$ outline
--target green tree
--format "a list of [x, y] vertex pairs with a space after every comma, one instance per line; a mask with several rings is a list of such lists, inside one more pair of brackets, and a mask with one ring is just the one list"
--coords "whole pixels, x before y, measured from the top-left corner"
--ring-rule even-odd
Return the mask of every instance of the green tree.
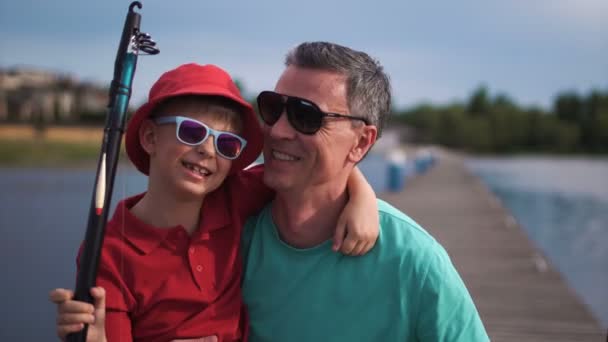
[[522, 108], [506, 94], [499, 93], [492, 98], [486, 87], [482, 86], [474, 91], [466, 103], [454, 103], [442, 106], [434, 106], [430, 104], [423, 104], [404, 111], [397, 115], [398, 120], [414, 128], [417, 138], [416, 142], [427, 143], [438, 143], [450, 147], [485, 153], [510, 153], [524, 151], [566, 153], [583, 152], [604, 153], [608, 152], [608, 92], [596, 90], [584, 96], [572, 91], [560, 93], [555, 97], [551, 111], [545, 111], [539, 108]]
[[548, 116], [544, 116], [540, 128], [540, 132], [541, 146], [544, 151], [564, 153], [571, 153], [576, 151], [577, 149], [579, 138], [579, 132], [578, 127], [574, 124], [562, 121], [551, 115]]
[[579, 95], [573, 91], [568, 92], [564, 92], [560, 94], [555, 98], [553, 106], [553, 111], [558, 119], [574, 123], [580, 124], [581, 120], [582, 113], [583, 101]]
[[467, 112], [474, 116], [482, 116], [488, 113], [490, 109], [490, 102], [487, 89], [483, 84], [475, 90], [471, 96], [469, 100], [467, 108]]
[[591, 152], [600, 152], [601, 150], [605, 150], [605, 146], [602, 146], [602, 136], [604, 136], [601, 117], [603, 116], [602, 112], [608, 111], [608, 95], [602, 95], [599, 91], [594, 90], [584, 99], [582, 112], [580, 121], [581, 137], [581, 143], [585, 149]]

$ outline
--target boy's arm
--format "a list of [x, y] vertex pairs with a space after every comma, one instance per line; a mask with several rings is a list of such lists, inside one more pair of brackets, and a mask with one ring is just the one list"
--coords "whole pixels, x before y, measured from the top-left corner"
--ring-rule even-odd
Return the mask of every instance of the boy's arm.
[[[349, 255], [361, 255], [366, 253], [374, 246], [379, 234], [379, 217], [375, 193], [359, 169], [355, 167], [349, 177], [347, 185], [349, 194], [349, 200], [339, 219], [335, 232], [333, 249]], [[240, 189], [239, 193], [250, 194], [255, 194], [255, 196], [241, 196], [238, 200], [243, 220], [261, 210], [274, 196], [274, 192], [263, 184], [263, 164], [248, 169], [237, 175], [236, 187]]]
[[264, 164], [258, 164], [237, 173], [230, 177], [229, 181], [234, 193], [240, 194], [234, 197], [235, 202], [236, 201], [235, 205], [243, 222], [249, 217], [256, 214], [268, 204], [274, 197], [274, 191], [265, 185], [263, 181], [264, 169]]
[[335, 231], [333, 248], [335, 251], [339, 250], [343, 253], [351, 256], [362, 255], [366, 253], [374, 246], [379, 234], [379, 218], [378, 209], [375, 192], [365, 178], [359, 169], [355, 166], [349, 177], [347, 185], [349, 196], [349, 200], [340, 217]]
[[106, 321], [105, 328], [107, 339], [107, 341], [133, 341], [132, 332], [132, 324], [131, 320], [126, 312], [120, 311], [115, 311], [107, 310], [105, 320]]

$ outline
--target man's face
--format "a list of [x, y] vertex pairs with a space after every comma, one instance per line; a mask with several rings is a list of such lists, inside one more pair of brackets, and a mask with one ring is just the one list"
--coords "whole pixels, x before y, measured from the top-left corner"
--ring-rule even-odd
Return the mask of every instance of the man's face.
[[[263, 123], [265, 169], [264, 180], [267, 185], [277, 191], [289, 192], [294, 191], [309, 191], [318, 186], [337, 186], [346, 181], [351, 168], [345, 168], [348, 164], [350, 152], [357, 143], [358, 134], [354, 128], [351, 120], [326, 118], [320, 130], [313, 135], [302, 134], [295, 130], [288, 121], [286, 113], [284, 111], [278, 121], [271, 127]], [[345, 77], [337, 73], [290, 66], [284, 71], [275, 88], [276, 92], [309, 100], [318, 105], [322, 111], [350, 115], [347, 103]]]

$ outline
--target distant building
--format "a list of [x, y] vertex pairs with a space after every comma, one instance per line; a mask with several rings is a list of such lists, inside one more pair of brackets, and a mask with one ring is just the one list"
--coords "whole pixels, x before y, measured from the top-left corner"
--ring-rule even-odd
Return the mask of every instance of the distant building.
[[72, 76], [46, 71], [27, 68], [14, 68], [10, 69], [0, 69], [0, 122], [33, 122], [39, 120], [47, 123], [60, 122], [78, 121], [82, 114], [103, 114], [107, 105], [108, 97], [106, 88], [89, 83], [80, 82]]

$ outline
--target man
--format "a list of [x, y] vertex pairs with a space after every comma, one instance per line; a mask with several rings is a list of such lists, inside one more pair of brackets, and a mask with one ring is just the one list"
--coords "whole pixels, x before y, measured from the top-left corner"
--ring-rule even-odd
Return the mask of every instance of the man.
[[488, 337], [471, 298], [443, 248], [425, 231], [407, 216], [383, 201], [378, 201], [381, 228], [377, 244], [367, 255], [357, 258], [348, 258], [331, 252], [331, 239], [338, 216], [348, 199], [346, 181], [351, 170], [366, 154], [381, 134], [383, 123], [390, 110], [391, 97], [389, 81], [381, 66], [364, 53], [331, 43], [316, 42], [300, 44], [286, 56], [286, 68], [277, 83], [274, 92], [262, 92], [258, 97], [258, 105], [263, 122], [265, 169], [264, 182], [276, 192], [275, 200], [247, 223], [242, 244], [246, 270], [243, 282], [243, 294], [250, 316], [250, 341], [487, 341]]

